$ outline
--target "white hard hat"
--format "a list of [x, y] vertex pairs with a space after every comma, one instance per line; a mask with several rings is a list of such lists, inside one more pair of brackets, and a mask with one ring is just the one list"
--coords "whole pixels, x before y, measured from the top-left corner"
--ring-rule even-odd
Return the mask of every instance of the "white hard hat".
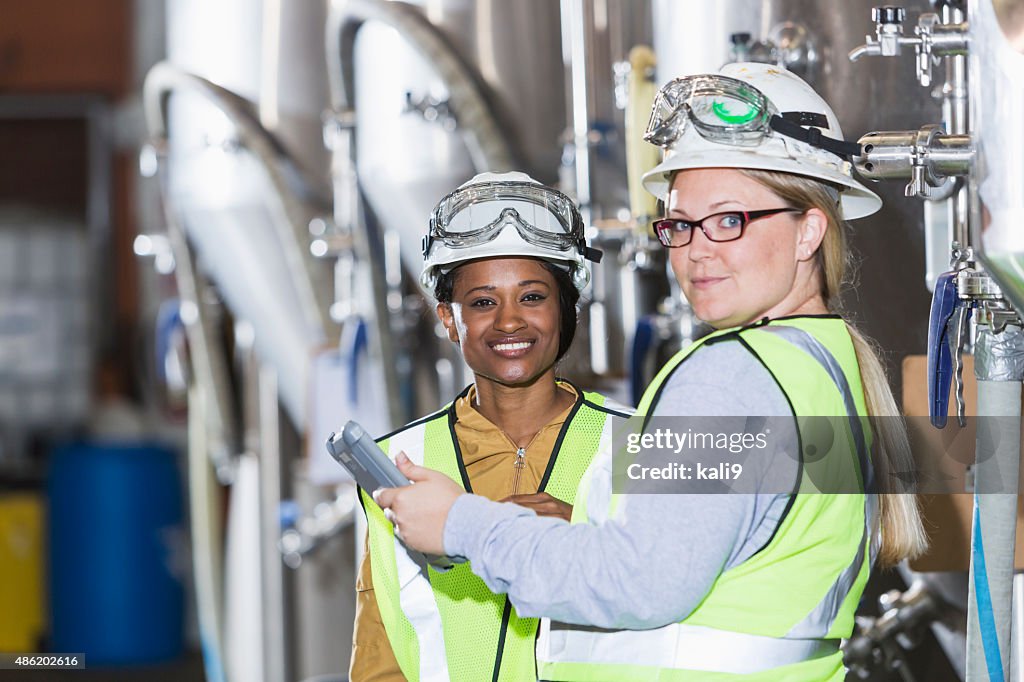
[[572, 200], [560, 192], [544, 185], [522, 172], [479, 174], [442, 199], [433, 211], [428, 234], [424, 239], [424, 265], [420, 281], [429, 290], [433, 290], [440, 275], [467, 261], [500, 256], [522, 256], [539, 258], [565, 267], [577, 289], [582, 290], [589, 283], [590, 273], [585, 260], [600, 260], [600, 252], [586, 246], [582, 219]]
[[[674, 86], [678, 94], [683, 83], [684, 98], [694, 92], [722, 92], [708, 85], [723, 81], [744, 83], [763, 95], [768, 105], [764, 117], [739, 127], [751, 130], [760, 124], [764, 129], [756, 141], [710, 134], [697, 113], [686, 103], [676, 107], [687, 111], [671, 112], [683, 132], [666, 144], [664, 161], [644, 175], [643, 184], [648, 191], [667, 201], [672, 173], [683, 169], [712, 168], [754, 169], [786, 172], [821, 180], [839, 188], [844, 219], [853, 219], [867, 216], [877, 211], [882, 205], [881, 199], [854, 178], [850, 160], [823, 147], [857, 148], [844, 142], [839, 121], [830, 107], [807, 83], [783, 68], [761, 63], [732, 63], [724, 66], [717, 75], [693, 76], [671, 82], [665, 86], [656, 101], [647, 138], [657, 140], [656, 123], [664, 124], [668, 117], [657, 120], [672, 97], [665, 94]], [[690, 116], [694, 124], [688, 125], [677, 116]], [[714, 107], [719, 116], [724, 116], [717, 108], [719, 104], [715, 99]], [[753, 114], [740, 120], [754, 120]]]

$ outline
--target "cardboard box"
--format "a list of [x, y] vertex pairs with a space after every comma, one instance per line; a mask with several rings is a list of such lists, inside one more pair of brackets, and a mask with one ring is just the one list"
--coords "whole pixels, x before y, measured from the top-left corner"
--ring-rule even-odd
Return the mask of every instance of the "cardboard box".
[[[957, 425], [955, 400], [951, 389], [950, 412], [951, 416], [944, 429], [936, 429], [927, 423], [928, 408], [926, 356], [907, 356], [903, 363], [903, 409], [908, 418], [908, 428], [915, 451], [931, 448], [931, 452], [941, 452], [942, 471], [950, 476], [949, 489], [963, 490], [967, 464], [974, 461], [975, 435], [974, 424], [970, 422], [963, 430]], [[965, 571], [969, 570], [971, 527], [973, 516], [973, 495], [969, 493], [921, 495], [922, 509], [930, 541], [930, 551], [910, 564], [914, 571]], [[973, 356], [965, 356], [963, 369], [965, 412], [969, 417], [977, 414], [977, 386], [974, 376]], [[1017, 537], [1024, 537], [1024, 497], [1018, 500]], [[1015, 569], [1024, 569], [1024, 543], [1017, 542], [1015, 548]]]

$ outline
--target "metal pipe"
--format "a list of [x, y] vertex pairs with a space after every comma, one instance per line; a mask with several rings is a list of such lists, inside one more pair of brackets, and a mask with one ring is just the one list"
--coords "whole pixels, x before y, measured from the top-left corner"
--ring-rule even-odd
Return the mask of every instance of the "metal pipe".
[[280, 531], [280, 508], [282, 497], [282, 458], [279, 407], [276, 371], [271, 366], [258, 366], [255, 373], [258, 417], [258, 445], [260, 497], [260, 546], [263, 605], [263, 669], [265, 682], [282, 682], [296, 678], [290, 671], [291, 637], [293, 615], [288, 607], [286, 579], [278, 546]]
[[209, 432], [205, 407], [207, 392], [204, 386], [194, 381], [188, 388], [188, 403], [194, 407], [188, 411], [187, 421], [188, 437], [188, 459], [189, 519], [197, 618], [206, 680], [210, 682], [225, 682], [224, 611], [223, 513], [220, 489], [207, 454], [209, 447]]
[[[217, 320], [213, 319], [208, 301], [212, 298], [206, 294], [207, 284], [197, 273], [194, 253], [190, 247], [185, 233], [169, 203], [164, 201], [164, 208], [168, 241], [175, 260], [175, 278], [181, 303], [181, 316], [190, 350], [190, 362], [195, 384], [204, 396], [199, 410], [207, 431], [205, 439], [203, 457], [208, 457], [221, 484], [230, 484], [234, 479], [234, 455], [239, 449], [239, 437], [232, 408], [231, 387], [226, 358], [218, 340]], [[166, 197], [167, 172], [164, 164], [160, 164], [159, 177]]]
[[[964, 52], [948, 55], [945, 61], [946, 77], [942, 89], [943, 126], [948, 136], [962, 136], [968, 133], [969, 111], [967, 81], [967, 58]], [[956, 191], [955, 195], [949, 198], [949, 212], [952, 222], [952, 239], [962, 246], [970, 246], [969, 219], [969, 186], [963, 186]], [[936, 31], [940, 34], [948, 30], [953, 30], [962, 42], [968, 31], [963, 10], [955, 8], [949, 4], [943, 4], [941, 11], [942, 24], [935, 26]]]
[[861, 45], [850, 51], [847, 58], [852, 62], [856, 62], [861, 58], [865, 56], [877, 54], [880, 52], [876, 49], [872, 49], [873, 45]]
[[[950, 177], [966, 175], [970, 170], [974, 154], [971, 137], [967, 135], [945, 135], [939, 125], [928, 124], [915, 131], [893, 131], [868, 133], [859, 139], [863, 152], [852, 160], [860, 173], [873, 180], [892, 179], [911, 179], [905, 190], [907, 196], [918, 196], [933, 200], [944, 200], [953, 195], [961, 183], [954, 183]], [[934, 214], [926, 212], [926, 218]], [[926, 230], [926, 235], [931, 234], [931, 230]]]
[[571, 122], [575, 186], [575, 195], [585, 224], [590, 224], [592, 218], [591, 167], [589, 136], [590, 131], [587, 84], [587, 61], [585, 0], [561, 0], [563, 57], [570, 69], [571, 113]]
[[946, 135], [937, 129], [925, 140], [922, 136], [922, 131], [890, 131], [869, 133], [861, 137], [859, 141], [863, 149], [863, 154], [853, 160], [859, 172], [871, 180], [910, 179], [914, 165], [924, 165], [933, 176], [965, 175], [968, 171], [974, 154], [970, 135]]
[[975, 357], [975, 373], [978, 380], [978, 423], [975, 474], [975, 496], [969, 590], [967, 669], [967, 680], [1005, 679], [1009, 656], [1015, 533], [1016, 529], [1021, 417], [1021, 382], [1024, 376], [1024, 330], [1016, 326], [1007, 326], [997, 335], [988, 325], [980, 325]]
[[[382, 243], [373, 248], [378, 236], [364, 215], [361, 196], [354, 167], [354, 128], [338, 123], [332, 135], [332, 173], [335, 197], [334, 208], [334, 220], [341, 230], [351, 236], [352, 250], [339, 255], [336, 273], [350, 278], [348, 282], [335, 281], [339, 291], [344, 288], [349, 300], [342, 302], [343, 310], [335, 311], [344, 324], [358, 324], [360, 318], [367, 320], [376, 335], [376, 342], [369, 345], [370, 356], [382, 372], [385, 385], [391, 387], [399, 386], [399, 376], [396, 365], [397, 350], [392, 325], [392, 311], [388, 304], [389, 292], [392, 286], [388, 281], [388, 266]], [[385, 391], [389, 418], [392, 424], [404, 423], [405, 417], [397, 390]]]
[[[174, 272], [181, 304], [181, 315], [190, 349], [190, 363], [193, 376], [188, 393], [188, 488], [196, 605], [206, 679], [212, 682], [224, 682], [226, 673], [223, 537], [223, 506], [218, 483], [229, 484], [235, 477], [235, 455], [239, 442], [232, 411], [227, 363], [209, 312], [204, 312], [209, 296], [204, 295], [205, 282], [197, 277], [193, 251], [189, 247], [185, 233], [169, 203], [165, 201], [164, 208], [168, 240], [176, 262]], [[162, 184], [167, 182], [167, 170], [160, 164], [159, 178]], [[162, 150], [165, 141], [156, 143]]]
[[932, 169], [936, 174], [945, 176], [964, 175], [968, 172], [973, 155], [973, 150], [970, 135], [948, 135], [938, 136], [932, 141], [932, 145], [928, 151], [928, 160]]
[[[963, 14], [961, 10], [952, 8], [947, 5], [943, 7], [943, 21], [939, 24], [935, 24], [929, 37], [931, 51], [933, 56], [943, 56], [966, 55], [968, 47], [968, 26], [963, 21]], [[958, 14], [958, 18], [953, 17]]]
[[[272, 222], [278, 230], [283, 250], [282, 256], [295, 286], [307, 325], [311, 329], [321, 329], [326, 339], [336, 338], [336, 326], [329, 318], [329, 291], [315, 283], [311, 275], [320, 266], [310, 252], [307, 241], [309, 217], [303, 207], [300, 195], [313, 196], [314, 183], [304, 180], [301, 170], [292, 163], [273, 138], [261, 125], [247, 100], [201, 77], [187, 73], [167, 62], [160, 62], [147, 73], [143, 91], [143, 104], [150, 135], [162, 144], [168, 134], [164, 104], [168, 96], [175, 90], [194, 92], [201, 95], [225, 114], [237, 131], [241, 145], [252, 153], [266, 173], [275, 191], [270, 207], [278, 209], [278, 219]], [[295, 187], [295, 179], [301, 180], [301, 186]]]

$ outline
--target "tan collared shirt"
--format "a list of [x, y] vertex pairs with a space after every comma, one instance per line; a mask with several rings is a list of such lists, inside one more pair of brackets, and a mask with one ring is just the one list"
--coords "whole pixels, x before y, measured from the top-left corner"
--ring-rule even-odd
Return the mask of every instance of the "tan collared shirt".
[[[544, 426], [527, 446], [519, 470], [515, 465], [518, 447], [504, 432], [475, 409], [476, 389], [473, 385], [465, 396], [455, 401], [455, 430], [467, 475], [474, 493], [496, 501], [514, 494], [529, 494], [537, 491], [546, 470], [559, 433], [572, 408], [568, 407]], [[349, 675], [352, 682], [404, 682], [405, 678], [399, 668], [385, 631], [373, 590], [370, 555], [367, 545], [357, 579], [357, 597], [353, 649]], [[578, 397], [570, 383], [558, 382], [560, 387]]]

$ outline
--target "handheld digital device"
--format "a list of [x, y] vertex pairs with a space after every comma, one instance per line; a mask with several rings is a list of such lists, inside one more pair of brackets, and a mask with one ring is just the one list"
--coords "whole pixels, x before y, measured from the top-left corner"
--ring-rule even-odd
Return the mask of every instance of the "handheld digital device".
[[[335, 460], [351, 473], [357, 484], [364, 490], [371, 494], [379, 488], [408, 486], [412, 482], [401, 472], [367, 432], [357, 422], [349, 420], [339, 432], [330, 434], [326, 442], [327, 450]], [[429, 564], [440, 570], [446, 570], [452, 567], [453, 561], [448, 556], [422, 555]], [[420, 553], [410, 551], [410, 555]]]
[[326, 443], [327, 450], [335, 460], [351, 473], [357, 484], [370, 494], [381, 487], [397, 487], [409, 485], [410, 481], [405, 477], [369, 434], [355, 421], [348, 421], [339, 433], [330, 433]]

